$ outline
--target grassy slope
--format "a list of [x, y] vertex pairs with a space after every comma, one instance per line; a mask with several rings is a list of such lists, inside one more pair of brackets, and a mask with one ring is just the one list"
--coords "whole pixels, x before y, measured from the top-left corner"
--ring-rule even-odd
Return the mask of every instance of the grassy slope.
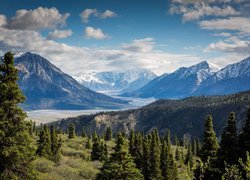
[[[37, 158], [33, 161], [33, 165], [38, 172], [38, 176], [40, 180], [61, 180], [65, 179], [70, 180], [95, 179], [96, 175], [99, 171], [99, 169], [102, 165], [102, 163], [98, 161], [90, 161], [90, 156], [91, 150], [85, 148], [85, 143], [88, 138], [77, 137], [73, 139], [68, 139], [66, 135], [60, 135], [63, 141], [62, 152], [62, 157], [60, 163], [56, 164], [53, 162], [44, 158]], [[184, 180], [191, 179], [188, 175], [187, 171], [187, 167], [183, 164], [178, 163], [179, 178]], [[107, 144], [110, 153], [115, 145], [114, 141], [108, 141]], [[174, 153], [176, 146], [171, 146]], [[185, 153], [187, 151], [182, 148]]]

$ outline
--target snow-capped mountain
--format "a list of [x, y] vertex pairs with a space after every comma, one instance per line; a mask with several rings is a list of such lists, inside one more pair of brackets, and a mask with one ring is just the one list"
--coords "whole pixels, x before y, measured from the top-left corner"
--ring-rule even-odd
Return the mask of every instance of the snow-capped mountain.
[[70, 76], [66, 74], [47, 60], [39, 55], [28, 52], [24, 53], [19, 53], [15, 55], [15, 65], [19, 71], [19, 85], [26, 97], [26, 100], [24, 106], [25, 108], [40, 109], [54, 108], [59, 109], [83, 109], [100, 107], [103, 108], [119, 108], [121, 104], [126, 102], [122, 100], [116, 99], [110, 97], [93, 91], [83, 86]]
[[245, 91], [250, 89], [250, 57], [247, 58], [237, 63], [229, 65], [217, 72], [213, 75], [202, 82], [200, 87], [195, 94], [196, 95], [203, 95], [201, 94], [210, 95], [221, 95], [239, 92], [240, 91]]
[[78, 82], [92, 90], [99, 91], [107, 91], [114, 90], [124, 92], [128, 92], [136, 90], [147, 84], [150, 81], [156, 77], [154, 73], [149, 70], [145, 69], [133, 69], [125, 72], [115, 72], [117, 71], [110, 72], [90, 73], [86, 74], [86, 73], [75, 75], [74, 77]]
[[201, 63], [194, 65], [190, 67], [182, 67], [175, 71], [175, 72], [168, 74], [164, 74], [154, 79], [146, 85], [138, 90], [131, 93], [126, 93], [123, 95], [128, 96], [150, 97], [161, 98], [180, 98], [185, 97], [191, 94], [197, 90], [202, 82], [219, 70], [214, 66], [209, 64], [205, 61], [201, 62]]

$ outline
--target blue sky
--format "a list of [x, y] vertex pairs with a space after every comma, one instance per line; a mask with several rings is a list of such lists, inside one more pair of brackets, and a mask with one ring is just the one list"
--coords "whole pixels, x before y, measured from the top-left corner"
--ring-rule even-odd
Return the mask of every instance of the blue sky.
[[120, 70], [135, 68], [148, 68], [158, 74], [173, 71], [182, 66], [189, 66], [205, 60], [220, 67], [240, 60], [250, 55], [250, 16], [249, 12], [250, 6], [249, 0], [143, 0], [84, 0], [80, 1], [74, 0], [70, 1], [62, 0], [1, 0], [0, 5], [0, 50], [3, 54], [6, 50], [21, 51], [32, 51], [45, 57], [66, 72], [72, 74], [95, 71]]

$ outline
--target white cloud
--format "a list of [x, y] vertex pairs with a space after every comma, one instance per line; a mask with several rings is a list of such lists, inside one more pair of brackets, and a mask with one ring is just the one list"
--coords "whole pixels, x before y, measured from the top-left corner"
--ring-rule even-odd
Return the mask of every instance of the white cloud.
[[100, 28], [95, 29], [92, 27], [88, 26], [87, 28], [86, 26], [85, 32], [85, 36], [87, 39], [91, 39], [102, 40], [108, 38], [109, 36], [105, 34], [104, 33]]
[[0, 27], [3, 26], [5, 26], [7, 24], [6, 17], [5, 15], [1, 15], [0, 13]]
[[107, 10], [104, 12], [99, 14], [99, 17], [103, 19], [114, 17], [118, 16], [117, 15], [115, 12], [108, 10]]
[[[126, 70], [136, 68], [148, 68], [158, 74], [174, 71], [179, 67], [184, 65], [188, 66], [200, 62], [201, 58], [184, 54], [173, 54], [154, 50], [154, 45], [155, 43], [152, 38], [138, 39], [129, 44], [123, 44], [119, 47], [115, 49], [105, 48], [91, 48], [72, 46], [62, 43], [58, 43], [52, 40], [49, 40], [43, 37], [39, 32], [27, 30], [11, 30], [0, 27], [0, 51], [6, 52], [10, 50], [17, 51], [29, 51], [37, 53], [50, 60], [54, 64], [60, 68], [65, 72], [73, 75], [82, 72], [88, 72], [95, 71], [99, 72], [103, 71], [122, 70], [120, 69]], [[134, 46], [138, 47], [132, 51], [128, 48]], [[148, 45], [147, 42], [151, 42]]]
[[244, 17], [231, 17], [229, 18], [223, 19], [207, 20], [201, 21], [199, 24], [202, 29], [215, 30], [234, 30], [244, 32], [246, 33], [250, 33], [250, 18]]
[[37, 9], [31, 10], [22, 9], [17, 11], [15, 16], [10, 19], [7, 26], [10, 29], [18, 29], [27, 30], [27, 29], [31, 30], [48, 29], [52, 29], [58, 27], [56, 26], [61, 26], [65, 25], [67, 19], [70, 15], [69, 13], [61, 14], [59, 12], [56, 8], [48, 8], [38, 7]]
[[182, 19], [184, 20], [182, 21], [188, 21], [197, 20], [204, 17], [209, 16], [226, 17], [230, 15], [238, 15], [241, 13], [237, 11], [232, 7], [228, 5], [227, 6], [219, 7], [214, 5], [212, 6], [208, 4], [202, 3], [197, 3], [190, 7], [191, 6], [179, 5], [172, 5], [170, 8], [169, 12], [172, 14], [181, 14], [183, 15]]
[[87, 23], [89, 21], [89, 17], [92, 15], [97, 16], [97, 9], [86, 9], [80, 14], [80, 18], [81, 17], [83, 22]]
[[143, 53], [152, 51], [155, 43], [153, 38], [146, 38], [142, 39], [137, 39], [133, 40], [133, 42], [129, 44], [123, 44], [122, 47], [123, 49], [128, 51], [135, 52]]
[[219, 33], [213, 33], [212, 35], [214, 36], [227, 37], [231, 36], [231, 33], [226, 32], [223, 32]]
[[205, 50], [206, 51], [208, 52], [213, 51], [219, 51], [233, 53], [238, 53], [248, 55], [250, 54], [250, 42], [238, 39], [237, 37], [232, 37], [222, 41], [224, 40], [217, 41], [219, 42], [209, 44]]
[[49, 32], [47, 39], [55, 39], [62, 38], [66, 38], [72, 35], [74, 33], [70, 30], [56, 30], [58, 29], [55, 30], [51, 32]]
[[89, 19], [92, 15], [99, 18], [103, 19], [115, 17], [118, 15], [116, 13], [110, 10], [106, 10], [102, 13], [100, 12], [96, 9], [86, 9], [80, 14], [80, 18], [81, 17], [83, 22], [88, 23], [89, 21]]

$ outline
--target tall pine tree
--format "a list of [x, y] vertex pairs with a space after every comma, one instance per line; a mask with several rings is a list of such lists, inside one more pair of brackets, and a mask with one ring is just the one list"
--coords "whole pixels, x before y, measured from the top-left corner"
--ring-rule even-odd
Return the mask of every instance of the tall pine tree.
[[103, 167], [102, 167], [100, 172], [97, 176], [97, 179], [108, 180], [112, 179], [115, 180], [125, 180], [129, 179], [134, 180], [143, 179], [143, 177], [139, 169], [137, 169], [132, 157], [129, 152], [128, 144], [127, 143], [125, 138], [120, 134], [118, 134], [116, 145], [114, 149], [114, 151], [111, 155], [110, 159], [104, 163]]
[[236, 124], [235, 115], [232, 111], [229, 115], [227, 123], [227, 126], [225, 127], [221, 136], [221, 140], [219, 154], [220, 163], [223, 167], [225, 162], [230, 165], [237, 164], [238, 160], [238, 142], [237, 129]]
[[69, 139], [75, 138], [75, 127], [73, 123], [70, 123], [69, 127], [68, 128], [68, 135]]
[[208, 157], [213, 158], [217, 156], [217, 152], [219, 147], [218, 141], [214, 130], [213, 127], [213, 123], [212, 116], [207, 116], [206, 122], [205, 125], [204, 139], [202, 149], [201, 157], [203, 162], [206, 162], [208, 159]]
[[250, 108], [249, 108], [247, 113], [247, 117], [246, 120], [245, 125], [242, 130], [242, 131], [239, 136], [239, 143], [240, 151], [242, 152], [240, 152], [243, 159], [246, 160], [246, 153], [249, 152], [250, 152]]
[[29, 122], [25, 121], [26, 115], [24, 111], [17, 105], [24, 102], [25, 98], [18, 86], [17, 82], [18, 78], [18, 71], [14, 65], [14, 58], [12, 53], [9, 52], [4, 55], [4, 58], [0, 60], [0, 179], [29, 179], [30, 176], [32, 176], [32, 170], [30, 164], [34, 157], [34, 150], [31, 144], [31, 139], [28, 132], [30, 127]]

